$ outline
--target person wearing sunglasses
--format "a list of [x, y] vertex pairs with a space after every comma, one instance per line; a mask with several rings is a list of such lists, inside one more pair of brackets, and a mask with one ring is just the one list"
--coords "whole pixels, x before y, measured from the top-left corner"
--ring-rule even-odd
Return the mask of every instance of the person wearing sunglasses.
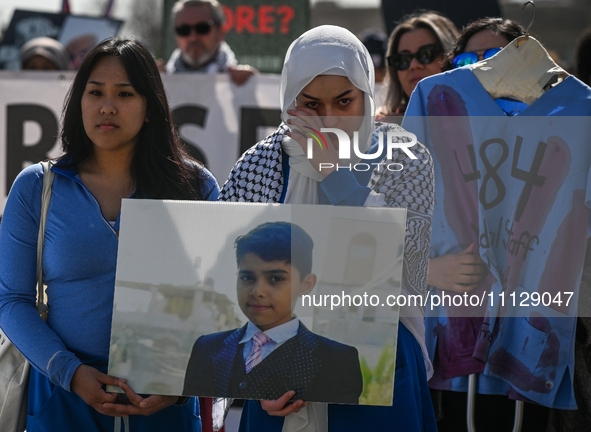
[[[488, 17], [468, 24], [461, 32], [453, 48], [446, 56], [443, 69], [448, 70], [472, 64], [490, 58], [516, 38], [525, 33], [523, 27], [514, 21], [506, 19]], [[437, 256], [437, 249], [432, 249], [428, 273], [428, 285], [449, 292], [462, 294], [474, 291], [489, 274], [486, 264], [479, 255], [474, 253], [478, 248], [479, 244], [472, 244], [457, 253], [449, 253]], [[439, 432], [467, 432], [466, 413], [467, 394], [465, 390], [466, 376], [473, 373], [469, 366], [458, 361], [460, 366], [454, 372], [456, 376], [444, 378], [440, 364], [435, 366], [437, 379], [430, 381], [432, 399], [438, 420], [437, 425]], [[475, 415], [476, 427], [478, 431], [489, 431], [510, 430], [513, 423], [514, 402], [499, 392], [503, 385], [486, 375], [478, 373]], [[445, 341], [440, 334], [427, 331], [427, 344], [433, 357], [436, 352], [447, 352], [457, 358], [467, 349], [468, 344], [464, 335], [457, 333]], [[522, 431], [535, 431], [544, 430], [548, 417], [548, 408], [535, 404], [525, 404]], [[524, 103], [510, 98], [501, 98], [494, 100], [509, 116], [515, 115], [528, 106]], [[427, 329], [436, 327], [440, 317], [427, 316]], [[433, 238], [441, 238], [440, 227], [433, 224]], [[470, 330], [464, 330], [468, 335]]]
[[[511, 20], [500, 18], [483, 18], [467, 25], [460, 34], [452, 50], [447, 53], [443, 67], [444, 71], [453, 69], [455, 64], [459, 67], [471, 64], [491, 57], [498, 52], [511, 41], [524, 33], [523, 26]], [[484, 263], [480, 258], [474, 258], [472, 247], [476, 245], [472, 245], [465, 250], [454, 254], [448, 254], [431, 258], [429, 270], [429, 285], [440, 289], [462, 293], [475, 289], [486, 274]], [[510, 99], [500, 98], [495, 101], [509, 115], [513, 115], [508, 110], [519, 110], [525, 104]]]
[[166, 65], [166, 73], [190, 72], [213, 73], [228, 72], [233, 82], [238, 85], [245, 83], [250, 76], [258, 71], [247, 65], [238, 65], [234, 53], [224, 39], [224, 32], [222, 27], [226, 19], [222, 5], [216, 0], [180, 0], [173, 6], [171, 15], [177, 46]]
[[[468, 24], [461, 32], [453, 48], [447, 54], [443, 66], [444, 71], [466, 66], [490, 58], [499, 52], [512, 41], [525, 33], [525, 29], [515, 21], [498, 17], [487, 17]], [[510, 98], [500, 98], [495, 101], [508, 116], [516, 115], [528, 106], [524, 103]]]
[[467, 25], [462, 31], [452, 49], [447, 54], [443, 66], [443, 70], [449, 70], [475, 63], [492, 57], [513, 40], [525, 33], [524, 28], [518, 23], [508, 19], [493, 17], [488, 17], [473, 22]]
[[458, 35], [458, 31], [454, 24], [446, 17], [435, 11], [421, 11], [404, 17], [398, 24], [390, 36], [387, 51], [387, 73], [386, 78], [387, 92], [385, 106], [379, 110], [379, 116], [399, 116], [404, 114], [410, 96], [419, 81], [424, 78], [441, 72], [444, 55], [453, 45]]

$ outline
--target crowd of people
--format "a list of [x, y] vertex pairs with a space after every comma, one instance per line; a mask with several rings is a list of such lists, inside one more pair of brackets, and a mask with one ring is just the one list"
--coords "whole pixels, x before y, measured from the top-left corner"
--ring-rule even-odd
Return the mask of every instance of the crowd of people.
[[[591, 116], [590, 32], [583, 34], [577, 49], [576, 79], [527, 41], [526, 30], [516, 21], [495, 17], [479, 19], [460, 30], [444, 15], [434, 11], [420, 11], [402, 18], [389, 37], [371, 31], [358, 38], [341, 26], [317, 26], [298, 37], [287, 50], [281, 77], [281, 121], [275, 131], [245, 152], [226, 178], [217, 179], [199, 162], [186, 153], [174, 125], [158, 65], [149, 51], [136, 40], [112, 38], [102, 42], [89, 52], [77, 70], [64, 104], [61, 140], [63, 155], [53, 160], [55, 178], [46, 228], [43, 268], [51, 305], [46, 323], [35, 310], [37, 245], [43, 170], [39, 163], [24, 169], [11, 187], [0, 227], [0, 327], [31, 364], [27, 431], [120, 431], [123, 418], [125, 431], [211, 431], [211, 400], [194, 398], [137, 394], [124, 380], [107, 374], [120, 212], [123, 198], [241, 201], [298, 204], [407, 208], [402, 292], [409, 295], [445, 292], [463, 294], [491, 288], [502, 279], [513, 281], [511, 273], [497, 274], [479, 236], [478, 216], [491, 208], [491, 190], [471, 188], [471, 181], [491, 174], [469, 171], [468, 164], [476, 170], [474, 150], [464, 159], [459, 146], [477, 134], [461, 121], [471, 115], [509, 117], [552, 115], [556, 111], [535, 109], [543, 102], [569, 116]], [[591, 418], [585, 410], [587, 392], [576, 391], [575, 369], [588, 367], [574, 359], [575, 325], [560, 324], [567, 336], [539, 317], [530, 318], [526, 337], [514, 330], [513, 340], [526, 346], [530, 335], [546, 332], [537, 359], [544, 369], [531, 371], [514, 356], [504, 344], [511, 319], [456, 316], [449, 310], [429, 314], [420, 309], [401, 312], [397, 341], [393, 405], [389, 407], [311, 403], [293, 399], [293, 390], [275, 400], [245, 400], [239, 431], [315, 432], [371, 430], [408, 431], [466, 431], [468, 375], [477, 377], [476, 430], [499, 431], [513, 426], [514, 400], [526, 402], [521, 431], [572, 431]], [[222, 6], [215, 0], [178, 0], [171, 12], [177, 47], [164, 67], [167, 73], [227, 73], [236, 85], [242, 85], [258, 72], [248, 65], [239, 65], [230, 46], [224, 40]], [[322, 164], [339, 166], [338, 142], [326, 134], [327, 149], [308, 160], [305, 128], [319, 130], [329, 125], [357, 135], [367, 163], [384, 161], [387, 152], [379, 138], [386, 132], [411, 132], [421, 139], [412, 148], [413, 157], [400, 149], [387, 156], [404, 167], [402, 171], [362, 171], [321, 169]], [[546, 77], [541, 88], [521, 89], [495, 94], [490, 71], [502, 70], [505, 51], [529, 45], [538, 63], [526, 64], [537, 78]], [[37, 37], [21, 47], [22, 69], [70, 70], [67, 50], [53, 39]], [[571, 259], [577, 287], [583, 267], [586, 230], [577, 242], [579, 253]], [[375, 82], [383, 78], [386, 91], [385, 105], [376, 107]], [[560, 423], [561, 410], [578, 408], [579, 417]], [[569, 151], [585, 164], [587, 150], [571, 147]], [[503, 361], [531, 378], [527, 383], [519, 373], [505, 372]], [[510, 175], [518, 179], [524, 167], [515, 161]], [[491, 326], [483, 356], [481, 331]], [[458, 116], [448, 129], [437, 119]], [[585, 359], [587, 342], [577, 339], [577, 347]], [[106, 392], [105, 385], [120, 387], [124, 395]], [[454, 136], [438, 140], [437, 127]], [[460, 166], [461, 176], [448, 174], [450, 166]], [[560, 161], [560, 144], [554, 145], [555, 160]], [[569, 211], [574, 199], [560, 201]], [[479, 154], [490, 165], [485, 147]], [[247, 296], [264, 296], [254, 288]]]

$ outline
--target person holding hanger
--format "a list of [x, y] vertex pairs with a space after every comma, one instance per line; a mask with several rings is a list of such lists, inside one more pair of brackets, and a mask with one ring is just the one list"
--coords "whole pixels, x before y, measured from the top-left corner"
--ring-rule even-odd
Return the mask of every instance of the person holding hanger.
[[[525, 29], [518, 23], [509, 19], [488, 17], [468, 24], [461, 32], [452, 50], [447, 53], [443, 66], [444, 71], [466, 66], [492, 57], [513, 40], [525, 33]], [[459, 293], [470, 292], [475, 290], [488, 273], [485, 263], [474, 251], [474, 243], [462, 251], [430, 258], [429, 285], [440, 289]], [[465, 431], [466, 393], [440, 389], [438, 384], [430, 383], [438, 388], [430, 389], [438, 419], [438, 431]], [[478, 394], [476, 416], [479, 431], [483, 428], [493, 430], [510, 427], [513, 420], [514, 403], [505, 396]], [[525, 103], [508, 98], [500, 98], [495, 101], [503, 110], [508, 109], [512, 116], [527, 107]], [[533, 414], [544, 422], [548, 415], [547, 409], [527, 404], [527, 419]], [[432, 332], [427, 338], [433, 338]], [[498, 416], [501, 412], [507, 415]]]
[[[468, 25], [448, 58], [448, 63], [458, 67], [446, 73], [425, 79], [416, 87], [402, 125], [428, 147], [435, 160], [436, 194], [429, 274], [432, 295], [469, 293], [476, 295], [548, 295], [556, 290], [577, 292], [586, 245], [588, 214], [584, 200], [591, 155], [585, 140], [590, 132], [583, 117], [591, 112], [589, 101], [590, 89], [556, 65], [542, 46], [516, 23], [499, 18], [487, 18]], [[551, 305], [548, 309], [518, 309], [489, 302], [481, 307], [456, 308], [438, 307], [426, 318], [427, 342], [436, 372], [428, 384], [443, 393], [435, 394], [434, 405], [444, 417], [438, 424], [439, 431], [466, 431], [466, 396], [469, 375], [476, 377], [476, 430], [495, 431], [512, 428], [515, 400], [529, 402], [525, 404], [522, 432], [545, 430], [549, 408], [576, 409], [572, 380], [574, 357], [572, 350], [575, 324], [572, 307]], [[532, 239], [519, 254], [513, 246], [514, 235]], [[521, 179], [525, 169], [538, 180], [530, 192]], [[551, 352], [555, 359], [548, 364], [543, 358]], [[533, 376], [540, 378], [539, 385], [530, 386]]]
[[508, 19], [497, 17], [487, 17], [470, 23], [463, 28], [451, 50], [446, 53], [443, 65], [443, 70], [446, 71], [478, 62], [489, 58], [496, 54], [504, 47], [516, 38], [525, 34], [525, 30], [518, 22]]
[[[123, 198], [215, 200], [220, 192], [216, 180], [202, 165], [186, 154], [173, 126], [170, 110], [160, 75], [150, 52], [135, 40], [107, 39], [94, 48], [85, 58], [74, 78], [65, 102], [61, 135], [63, 155], [52, 162], [55, 175], [46, 223], [43, 270], [49, 304], [48, 320], [44, 322], [35, 309], [36, 254], [43, 172], [40, 164], [31, 165], [18, 175], [8, 197], [0, 230], [0, 327], [32, 365], [29, 388], [27, 431], [112, 431], [121, 429], [120, 420], [124, 417], [125, 431], [202, 430], [196, 397], [187, 402], [171, 396], [139, 396], [122, 380], [105, 374], [108, 360], [121, 204]], [[124, 390], [125, 396], [106, 392], [104, 385], [117, 386]]]
[[[449, 70], [468, 65], [490, 58], [513, 40], [525, 33], [525, 29], [518, 23], [509, 19], [489, 17], [470, 23], [463, 29], [451, 51], [447, 53], [444, 61], [443, 70]], [[469, 292], [477, 288], [478, 284], [483, 280], [487, 273], [484, 263], [473, 251], [474, 245], [471, 245], [466, 249], [454, 254], [446, 254], [442, 256], [431, 258], [429, 272], [429, 285], [441, 289], [460, 293]], [[514, 114], [528, 106], [524, 103], [506, 98], [495, 100], [501, 108], [510, 106]]]
[[[332, 135], [324, 134], [328, 149], [314, 152], [312, 160], [307, 158], [305, 130], [336, 127], [351, 137], [358, 133], [360, 151], [374, 155], [364, 163], [379, 163], [386, 157], [385, 146], [380, 145], [378, 131], [404, 132], [398, 125], [374, 123], [375, 108], [373, 63], [367, 50], [359, 40], [346, 29], [335, 26], [321, 26], [310, 30], [295, 40], [288, 50], [282, 71], [280, 100], [283, 122], [274, 133], [245, 152], [235, 165], [222, 189], [219, 200], [225, 201], [273, 202], [277, 203], [407, 207], [407, 232], [405, 240], [402, 292], [421, 295], [426, 287], [427, 264], [433, 187], [431, 157], [419, 142], [410, 148], [417, 159], [412, 159], [399, 149], [392, 152], [391, 163], [400, 163], [405, 167], [399, 172], [384, 170], [365, 171], [334, 169], [338, 165], [351, 163], [338, 158], [338, 141]], [[426, 382], [431, 365], [424, 357], [424, 313], [419, 307], [401, 312], [398, 335], [393, 407], [385, 407], [309, 404], [301, 400], [288, 404], [295, 392], [289, 392], [276, 401], [245, 401], [240, 428], [243, 432], [255, 431], [284, 432], [297, 430], [310, 432], [376, 430], [403, 431], [435, 431], [435, 420]]]
[[[443, 70], [445, 71], [475, 63], [492, 57], [513, 40], [525, 33], [525, 29], [517, 22], [509, 19], [494, 17], [488, 17], [473, 22], [466, 26], [462, 31], [452, 50], [447, 53], [443, 66]], [[515, 115], [527, 107], [526, 103], [510, 98], [498, 98], [495, 102], [509, 115]]]
[[407, 16], [403, 17], [391, 34], [388, 41], [386, 84], [387, 92], [385, 105], [379, 109], [378, 116], [403, 116], [411, 95], [418, 82], [424, 78], [442, 72], [442, 65], [445, 53], [451, 49], [458, 35], [458, 30], [450, 20], [438, 12], [434, 11], [419, 11]]

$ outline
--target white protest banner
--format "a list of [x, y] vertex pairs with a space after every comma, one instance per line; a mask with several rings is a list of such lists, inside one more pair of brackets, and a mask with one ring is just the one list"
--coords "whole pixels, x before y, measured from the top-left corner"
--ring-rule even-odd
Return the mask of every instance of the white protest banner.
[[[279, 77], [274, 75], [260, 75], [253, 77], [244, 85], [239, 87], [233, 84], [226, 75], [180, 74], [163, 77], [174, 120], [184, 141], [191, 146], [190, 151], [202, 160], [222, 185], [240, 154], [266, 135], [268, 128], [274, 128], [279, 125]], [[3, 210], [10, 186], [20, 171], [28, 165], [50, 157], [58, 156], [61, 152], [58, 137], [59, 125], [64, 98], [73, 77], [73, 73], [47, 72], [0, 71], [0, 215]]]

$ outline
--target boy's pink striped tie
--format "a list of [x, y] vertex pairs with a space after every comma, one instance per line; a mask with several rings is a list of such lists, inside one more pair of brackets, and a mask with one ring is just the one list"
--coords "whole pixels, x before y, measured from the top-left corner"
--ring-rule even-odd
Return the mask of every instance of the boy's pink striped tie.
[[253, 343], [252, 350], [246, 362], [246, 372], [249, 372], [257, 365], [262, 361], [262, 356], [261, 347], [266, 344], [273, 340], [262, 332], [260, 332], [255, 334], [252, 338]]

